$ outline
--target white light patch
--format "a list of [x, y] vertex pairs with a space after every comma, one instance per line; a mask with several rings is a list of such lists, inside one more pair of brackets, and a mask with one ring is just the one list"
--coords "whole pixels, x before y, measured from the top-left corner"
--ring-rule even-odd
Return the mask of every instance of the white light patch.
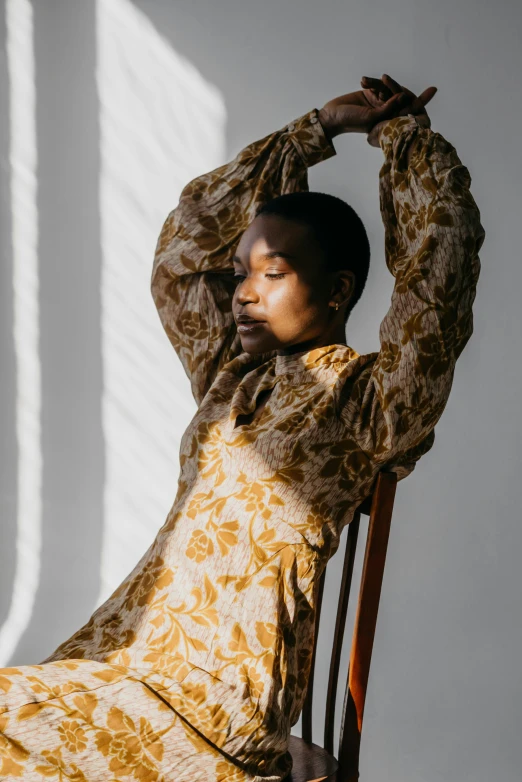
[[11, 603], [7, 617], [0, 630], [0, 667], [7, 664], [30, 620], [39, 580], [40, 566], [42, 502], [41, 497], [42, 465], [40, 413], [41, 409], [41, 376], [39, 356], [38, 260], [37, 187], [36, 171], [37, 159], [35, 112], [35, 75], [32, 4], [28, 0], [6, 0], [7, 63], [9, 86], [10, 143], [9, 153], [13, 262], [13, 298], [14, 314], [13, 333], [15, 350], [17, 398], [16, 403], [17, 469], [17, 520], [16, 565]]
[[99, 603], [106, 599], [144, 553], [164, 521], [177, 491], [180, 439], [196, 408], [186, 375], [163, 330], [149, 290], [154, 251], [161, 227], [169, 212], [177, 205], [182, 188], [193, 178], [224, 163], [226, 112], [221, 94], [159, 34], [147, 17], [127, 0], [97, 0], [97, 81], [100, 105], [101, 151], [100, 199], [103, 266], [102, 270], [103, 416], [107, 472], [104, 499], [104, 526]]

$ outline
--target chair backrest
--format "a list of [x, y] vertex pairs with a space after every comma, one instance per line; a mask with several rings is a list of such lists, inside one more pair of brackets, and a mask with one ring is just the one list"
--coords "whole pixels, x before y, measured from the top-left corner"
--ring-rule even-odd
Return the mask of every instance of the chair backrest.
[[[378, 475], [372, 494], [358, 507], [348, 527], [348, 531], [330, 664], [326, 704], [324, 732], [324, 749], [334, 755], [334, 722], [339, 669], [361, 514], [369, 515], [368, 530], [351, 649], [342, 713], [337, 757], [339, 764], [337, 780], [341, 782], [358, 777], [360, 742], [364, 707], [389, 534], [397, 481], [395, 472], [380, 471]], [[319, 583], [316, 615], [315, 638], [311, 670], [306, 698], [302, 713], [302, 738], [307, 742], [312, 742], [312, 704], [316, 649], [320, 618], [322, 598], [326, 573], [326, 568]]]

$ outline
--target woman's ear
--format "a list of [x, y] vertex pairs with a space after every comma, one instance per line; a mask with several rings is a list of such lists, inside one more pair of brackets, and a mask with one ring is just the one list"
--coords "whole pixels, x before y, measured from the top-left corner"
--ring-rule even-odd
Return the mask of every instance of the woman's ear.
[[340, 270], [338, 274], [337, 290], [341, 293], [343, 304], [347, 304], [352, 297], [355, 290], [356, 278], [354, 272], [349, 270]]

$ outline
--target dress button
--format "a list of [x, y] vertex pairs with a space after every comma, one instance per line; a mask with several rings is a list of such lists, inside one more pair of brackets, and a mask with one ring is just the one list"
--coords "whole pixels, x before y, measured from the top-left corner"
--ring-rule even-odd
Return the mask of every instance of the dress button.
[[311, 116], [310, 122], [313, 124], [317, 122], [318, 120], [319, 119], [315, 116], [313, 116], [312, 118]]
[[295, 129], [295, 125], [294, 124], [290, 124], [288, 127], [289, 132], [290, 131], [293, 131]]

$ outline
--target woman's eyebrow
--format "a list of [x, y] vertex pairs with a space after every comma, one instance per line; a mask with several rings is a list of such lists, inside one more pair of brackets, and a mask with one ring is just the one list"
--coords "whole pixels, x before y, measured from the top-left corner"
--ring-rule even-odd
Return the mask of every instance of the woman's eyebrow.
[[[268, 260], [279, 257], [285, 259], [295, 259], [295, 256], [288, 253], [282, 251], [278, 251], [274, 250], [264, 254], [258, 257], [262, 260]], [[234, 256], [232, 260], [235, 262], [242, 263], [241, 259], [237, 256]]]

